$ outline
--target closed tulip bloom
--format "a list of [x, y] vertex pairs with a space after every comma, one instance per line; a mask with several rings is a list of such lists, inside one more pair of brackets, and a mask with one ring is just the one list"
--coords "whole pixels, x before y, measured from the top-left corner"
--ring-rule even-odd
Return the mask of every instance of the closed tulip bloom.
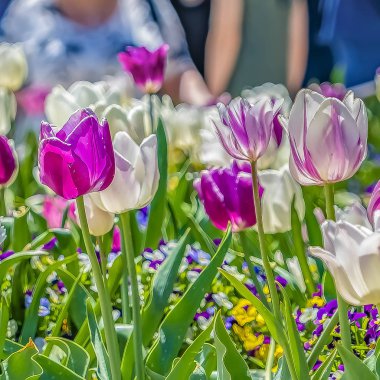
[[115, 174], [115, 160], [108, 123], [104, 119], [100, 124], [94, 112], [89, 109], [84, 109], [76, 111], [61, 129], [55, 127], [45, 122], [41, 123], [39, 158], [40, 179], [43, 184], [49, 187], [57, 194], [66, 199], [73, 199], [91, 192], [103, 190], [109, 186]]
[[279, 170], [264, 170], [259, 173], [260, 183], [264, 190], [262, 200], [263, 223], [265, 233], [281, 233], [292, 230], [291, 221], [292, 202], [295, 201], [294, 205], [300, 219], [303, 220], [305, 213], [305, 206], [300, 186], [295, 181], [292, 177], [287, 166], [285, 166]]
[[4, 135], [8, 133], [11, 128], [12, 121], [15, 120], [17, 108], [17, 104], [15, 95], [10, 91], [5, 88], [0, 88], [0, 135]]
[[150, 51], [144, 47], [138, 47], [128, 46], [125, 52], [118, 53], [118, 58], [121, 65], [124, 70], [132, 75], [136, 85], [138, 87], [144, 92], [150, 94], [156, 93], [161, 89], [164, 79], [164, 74], [169, 46], [164, 44], [154, 51]]
[[291, 111], [287, 126], [291, 149], [290, 170], [294, 178], [302, 185], [322, 185], [326, 183], [333, 183], [345, 180], [353, 176], [359, 168], [366, 156], [367, 150], [368, 123], [365, 105], [361, 99], [354, 99], [353, 93], [349, 92], [342, 101], [335, 98], [327, 98], [316, 92], [309, 90], [301, 90], [298, 94]]
[[97, 206], [106, 211], [119, 214], [135, 209], [143, 208], [149, 204], [153, 198], [158, 188], [159, 175], [157, 155], [157, 139], [156, 135], [151, 135], [142, 141], [140, 146], [136, 144], [132, 138], [125, 132], [119, 132], [115, 135], [114, 144], [116, 169], [114, 179], [109, 187], [103, 191], [91, 194], [91, 197]]
[[12, 91], [16, 91], [20, 89], [26, 78], [28, 69], [25, 55], [20, 45], [16, 44], [2, 43], [0, 45], [0, 86]]
[[327, 221], [322, 224], [322, 229], [324, 241], [324, 249], [319, 247], [310, 247], [311, 254], [319, 258], [325, 262], [334, 279], [338, 291], [341, 295], [349, 304], [356, 305], [379, 304], [380, 300], [380, 283], [378, 280], [378, 275], [380, 271], [380, 233], [372, 231], [363, 227], [353, 225], [347, 222], [339, 222]]
[[229, 105], [218, 104], [219, 113], [221, 122], [215, 122], [217, 133], [224, 148], [230, 156], [236, 159], [254, 162], [258, 160], [266, 151], [273, 132], [273, 122], [279, 111], [282, 103], [281, 101], [272, 102], [268, 97], [258, 99], [255, 104], [250, 104], [246, 99], [240, 98], [233, 99]]
[[[201, 177], [194, 182], [194, 186], [205, 209], [205, 210], [211, 221], [218, 229], [225, 230], [230, 222], [234, 232], [240, 231], [256, 225], [256, 220], [253, 197], [252, 181], [249, 164], [237, 164], [235, 161], [230, 168], [221, 168], [208, 170], [201, 173]], [[262, 187], [259, 192], [262, 194]]]
[[376, 221], [375, 215], [380, 215], [379, 210], [380, 212], [380, 180], [376, 185], [371, 195], [367, 210], [369, 220], [373, 223]]
[[13, 182], [16, 177], [17, 171], [17, 160], [15, 151], [9, 140], [4, 136], [0, 136], [0, 188], [9, 186]]

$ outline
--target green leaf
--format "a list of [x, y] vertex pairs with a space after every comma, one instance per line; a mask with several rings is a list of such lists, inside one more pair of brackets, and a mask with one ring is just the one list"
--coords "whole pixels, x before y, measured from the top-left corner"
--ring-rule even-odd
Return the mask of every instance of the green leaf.
[[200, 274], [196, 280], [188, 289], [173, 309], [169, 311], [161, 325], [158, 339], [152, 347], [146, 362], [148, 367], [153, 371], [162, 374], [166, 374], [170, 369], [171, 364], [177, 355], [181, 347], [189, 325], [190, 325], [197, 310], [206, 292], [211, 286], [213, 280], [217, 273], [217, 269], [222, 263], [232, 240], [231, 228], [229, 227], [217, 251], [206, 268]]
[[30, 340], [28, 344], [24, 347], [18, 351], [10, 355], [2, 364], [3, 369], [2, 374], [0, 378], [2, 380], [35, 380], [39, 379], [42, 373], [42, 369], [40, 365], [35, 361], [38, 351], [34, 343]]
[[194, 341], [186, 350], [179, 360], [177, 361], [167, 377], [166, 376], [166, 380], [188, 379], [191, 374], [195, 369], [197, 365], [196, 366], [195, 358], [201, 349], [205, 342], [209, 339], [211, 332], [213, 328], [214, 322], [209, 324], [209, 325]]
[[28, 223], [28, 218], [29, 208], [23, 207], [14, 213], [14, 221], [12, 237], [12, 248], [15, 252], [22, 251], [27, 244], [31, 241], [31, 234], [29, 230]]
[[357, 357], [355, 355], [340, 344], [337, 344], [337, 349], [342, 360], [344, 364], [345, 370], [341, 380], [356, 380], [360, 379], [371, 380], [378, 380], [377, 376]]
[[177, 279], [178, 273], [188, 242], [189, 230], [187, 230], [175, 247], [170, 253], [165, 261], [159, 268], [152, 281], [149, 299], [142, 315], [142, 320], [143, 342], [146, 347], [151, 340], [164, 314], [164, 311], [167, 306], [169, 301], [169, 297], [173, 290], [174, 285]]
[[88, 369], [90, 358], [89, 360], [89, 355], [86, 350], [85, 350], [80, 346], [74, 342], [70, 340], [63, 338], [51, 337], [47, 337], [46, 340], [49, 344], [55, 345], [61, 348], [65, 345], [69, 348], [69, 356], [67, 362], [67, 367], [78, 375], [85, 377]]
[[44, 293], [48, 285], [47, 280], [48, 276], [58, 268], [72, 261], [77, 259], [77, 255], [73, 255], [55, 263], [47, 267], [45, 271], [40, 274], [35, 285], [32, 296], [32, 301], [26, 313], [24, 322], [19, 341], [23, 344], [27, 342], [29, 338], [34, 338], [38, 325], [39, 316], [38, 313], [40, 302], [40, 300]]
[[207, 380], [209, 379], [214, 369], [216, 368], [217, 364], [216, 348], [212, 345], [208, 343], [205, 343], [202, 348], [202, 349], [197, 355], [195, 359], [198, 368], [202, 368], [202, 375], [193, 372], [190, 379], [194, 380], [198, 377], [195, 376], [200, 376], [205, 374]]
[[167, 191], [168, 169], [168, 152], [166, 134], [161, 117], [158, 122], [157, 133], [157, 143], [158, 165], [160, 176], [158, 189], [152, 201], [149, 214], [149, 219], [146, 233], [146, 237], [144, 246], [154, 248], [156, 247], [162, 235], [162, 227], [165, 216]]
[[332, 366], [334, 362], [337, 352], [335, 348], [324, 361], [317, 371], [313, 374], [311, 379], [314, 380], [328, 380], [331, 373]]
[[[5, 298], [1, 298], [0, 309], [0, 353], [4, 353], [3, 352], [3, 351], [6, 339], [7, 330], [9, 317], [9, 313], [8, 306], [7, 306]], [[1, 354], [1, 359], [3, 359], [3, 355]]]
[[13, 341], [9, 339], [5, 339], [5, 345], [4, 343], [3, 353], [2, 357], [4, 358], [22, 349], [24, 347], [18, 343]]
[[76, 374], [68, 368], [57, 362], [52, 360], [45, 356], [41, 355], [37, 355], [35, 358], [36, 362], [42, 367], [43, 371], [42, 375], [39, 378], [39, 380], [85, 380], [85, 378]]
[[90, 332], [92, 346], [96, 354], [98, 365], [98, 369], [97, 373], [100, 379], [105, 380], [111, 379], [111, 375], [109, 357], [102, 339], [100, 331], [97, 322], [93, 307], [90, 300], [87, 300], [87, 316], [88, 324]]
[[226, 330], [219, 311], [215, 319], [214, 331], [214, 335], [217, 358], [217, 364], [218, 380], [232, 380], [236, 379], [243, 380], [251, 380], [249, 369], [246, 363], [237, 350]]
[[289, 344], [291, 352], [295, 366], [295, 369], [299, 379], [304, 379], [306, 380], [310, 378], [308, 375], [308, 367], [303, 347], [297, 327], [292, 313], [291, 304], [288, 296], [286, 290], [279, 284], [280, 289], [284, 300], [285, 322]]
[[277, 321], [272, 313], [269, 309], [265, 307], [263, 303], [254, 295], [234, 276], [224, 270], [220, 269], [220, 273], [227, 279], [239, 294], [250, 302], [257, 310], [261, 314], [264, 319], [266, 324], [274, 339], [281, 345], [286, 341], [282, 326], [280, 321]]
[[286, 360], [284, 356], [283, 356], [279, 359], [278, 364], [278, 369], [274, 377], [274, 380], [292, 380], [288, 366]]
[[336, 299], [336, 290], [333, 278], [329, 271], [325, 271], [322, 278], [323, 295], [326, 301], [327, 302]]

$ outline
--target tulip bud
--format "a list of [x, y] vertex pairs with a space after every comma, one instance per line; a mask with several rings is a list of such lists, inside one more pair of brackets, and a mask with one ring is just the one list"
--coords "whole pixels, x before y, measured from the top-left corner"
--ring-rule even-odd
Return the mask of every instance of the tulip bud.
[[105, 120], [100, 123], [94, 113], [89, 108], [76, 111], [60, 130], [45, 122], [41, 123], [39, 155], [40, 181], [49, 187], [57, 194], [66, 199], [74, 199], [80, 196], [91, 192], [103, 190], [109, 186], [115, 174], [115, 161], [111, 138], [108, 124]]
[[154, 51], [150, 51], [144, 47], [136, 47], [128, 46], [125, 52], [118, 53], [118, 58], [121, 65], [124, 70], [132, 75], [135, 82], [136, 86], [146, 93], [151, 94], [157, 93], [161, 89], [164, 79], [164, 73], [169, 46], [165, 44]]
[[352, 92], [347, 93], [343, 101], [333, 98], [327, 98], [310, 90], [301, 90], [298, 94], [292, 108], [288, 122], [288, 131], [291, 149], [290, 170], [294, 178], [302, 185], [321, 185], [343, 181], [353, 176], [359, 168], [366, 156], [367, 150], [368, 123], [365, 105], [361, 99], [354, 99]]
[[0, 187], [6, 187], [12, 184], [16, 177], [17, 173], [17, 162], [16, 153], [10, 141], [4, 136], [0, 136]]
[[290, 174], [288, 167], [286, 166], [278, 170], [264, 170], [259, 173], [260, 183], [264, 190], [262, 198], [262, 207], [264, 231], [269, 234], [286, 232], [291, 230], [291, 214], [293, 201], [300, 220], [303, 220], [305, 212], [305, 206], [300, 186], [294, 180]]
[[17, 105], [15, 95], [10, 91], [5, 88], [0, 88], [0, 135], [4, 135], [8, 133], [11, 128], [12, 121], [16, 118]]
[[378, 275], [380, 271], [380, 233], [372, 231], [363, 227], [353, 225], [347, 222], [339, 222], [327, 221], [322, 224], [322, 229], [324, 244], [324, 250], [320, 247], [310, 247], [310, 253], [324, 261], [333, 277], [338, 291], [343, 298], [350, 304], [357, 306], [361, 305], [374, 304], [376, 305], [380, 303], [380, 283], [378, 280]]
[[[248, 228], [256, 224], [256, 218], [253, 198], [252, 179], [250, 169], [250, 165], [244, 163], [239, 165], [235, 161], [230, 168], [214, 169], [202, 172], [201, 177], [194, 182], [194, 186], [204, 207], [207, 214], [214, 225], [221, 230], [225, 230], [230, 221], [234, 233]], [[260, 188], [260, 195], [262, 195], [262, 188]]]
[[0, 43], [0, 87], [3, 87], [11, 91], [16, 91], [20, 89], [26, 78], [28, 69], [25, 55], [20, 45], [16, 44]]
[[152, 135], [143, 140], [139, 147], [126, 132], [118, 132], [114, 139], [115, 159], [116, 169], [114, 179], [108, 188], [102, 191], [90, 195], [95, 204], [101, 209], [112, 213], [119, 214], [135, 209], [139, 209], [148, 205], [154, 197], [158, 187], [159, 175], [157, 155], [157, 139], [156, 135]]
[[273, 132], [273, 121], [280, 109], [282, 101], [276, 101], [274, 105], [269, 98], [265, 97], [260, 99], [255, 103], [251, 105], [246, 99], [236, 98], [227, 106], [222, 104], [218, 104], [219, 113], [221, 122], [215, 122], [215, 126], [220, 140], [225, 150], [235, 159], [256, 162], [266, 151]]

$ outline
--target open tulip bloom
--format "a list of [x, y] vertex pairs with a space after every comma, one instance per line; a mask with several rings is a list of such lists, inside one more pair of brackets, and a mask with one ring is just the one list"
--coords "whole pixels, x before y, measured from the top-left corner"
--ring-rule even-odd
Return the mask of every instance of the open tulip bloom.
[[301, 90], [298, 94], [292, 107], [287, 125], [291, 149], [290, 170], [294, 178], [302, 185], [322, 185], [326, 183], [333, 183], [345, 180], [353, 176], [359, 168], [366, 156], [367, 150], [368, 120], [365, 105], [361, 99], [355, 99], [352, 92], [348, 92], [342, 102], [336, 98], [327, 98], [316, 92], [309, 90]]
[[75, 112], [60, 130], [46, 122], [41, 123], [39, 158], [40, 181], [49, 187], [57, 194], [66, 199], [74, 199], [85, 194], [106, 189], [112, 181], [115, 173], [115, 161], [109, 127], [106, 120], [99, 122], [93, 111], [89, 109], [83, 109]]

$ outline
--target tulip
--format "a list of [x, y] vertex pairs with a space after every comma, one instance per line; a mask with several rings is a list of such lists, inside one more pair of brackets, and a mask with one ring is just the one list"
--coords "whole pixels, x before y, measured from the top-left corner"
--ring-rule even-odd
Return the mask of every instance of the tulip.
[[336, 221], [345, 221], [358, 226], [362, 226], [368, 229], [372, 229], [371, 224], [367, 215], [367, 211], [361, 204], [359, 200], [350, 205], [342, 209], [341, 209], [336, 206], [335, 207]]
[[94, 236], [101, 236], [107, 234], [112, 228], [114, 224], [114, 214], [108, 212], [101, 209], [94, 203], [89, 195], [84, 195], [84, 201], [85, 209], [88, 225], [90, 233]]
[[89, 109], [81, 109], [74, 113], [61, 129], [56, 128], [46, 122], [41, 123], [39, 158], [40, 181], [65, 199], [74, 199], [88, 193], [106, 189], [112, 181], [115, 173], [115, 160], [108, 123], [104, 120], [100, 124], [94, 112]]
[[264, 190], [261, 201], [262, 204], [264, 231], [269, 234], [280, 233], [292, 230], [291, 220], [292, 202], [295, 201], [295, 208], [298, 214], [300, 220], [303, 220], [305, 212], [305, 206], [300, 186], [296, 183], [290, 174], [289, 170], [286, 166], [278, 170], [267, 170], [261, 171], [259, 175], [260, 183]]
[[380, 180], [376, 185], [371, 195], [367, 210], [368, 214], [368, 217], [371, 222], [377, 224], [376, 221], [379, 219], [380, 215]]
[[[256, 224], [255, 208], [252, 193], [252, 180], [250, 172], [250, 166], [246, 164], [239, 164], [234, 162], [230, 168], [214, 169], [202, 172], [201, 177], [194, 182], [194, 186], [205, 209], [205, 210], [211, 221], [218, 229], [225, 230], [230, 222], [233, 231], [236, 232], [246, 229]], [[260, 195], [262, 195], [262, 188], [260, 188]]]
[[26, 78], [28, 69], [27, 68], [27, 63], [25, 55], [20, 45], [16, 44], [0, 43], [0, 86], [7, 89], [11, 91], [16, 91], [20, 89]]
[[96, 193], [91, 194], [91, 198], [100, 209], [113, 213], [121, 214], [131, 210], [145, 207], [151, 202], [157, 190], [158, 186], [159, 176], [157, 154], [157, 139], [156, 135], [151, 135], [142, 141], [140, 146], [136, 144], [130, 136], [125, 132], [118, 132], [115, 136], [114, 140], [115, 160], [116, 169], [114, 179], [108, 188]]
[[339, 222], [327, 221], [323, 223], [322, 228], [324, 243], [324, 249], [320, 247], [310, 247], [311, 254], [319, 258], [325, 262], [334, 279], [338, 291], [345, 301], [355, 306], [380, 303], [380, 283], [378, 280], [378, 274], [380, 270], [380, 233], [358, 226], [353, 225], [347, 222]]
[[342, 101], [345, 97], [348, 91], [344, 85], [340, 83], [337, 83], [333, 84], [328, 82], [324, 82], [319, 85], [317, 84], [313, 84], [309, 86], [310, 89], [326, 97], [336, 98]]
[[0, 189], [8, 186], [12, 184], [16, 177], [17, 173], [17, 162], [16, 153], [10, 141], [4, 136], [0, 136]]
[[118, 54], [119, 61], [123, 69], [127, 72], [131, 74], [138, 88], [140, 88], [144, 93], [151, 94], [157, 93], [161, 89], [164, 79], [164, 73], [169, 45], [164, 44], [154, 51], [150, 51], [144, 47], [137, 47], [127, 46], [126, 51]]
[[245, 99], [236, 98], [227, 106], [218, 103], [218, 108], [221, 122], [215, 122], [215, 126], [220, 140], [224, 148], [233, 158], [252, 162], [256, 162], [267, 150], [273, 131], [273, 121], [279, 111], [282, 102], [277, 102], [273, 105], [267, 97], [261, 98], [252, 105]]
[[4, 135], [8, 133], [11, 128], [11, 124], [13, 120], [14, 120], [16, 116], [17, 106], [16, 98], [14, 94], [5, 88], [0, 88], [0, 135]]
[[320, 185], [329, 184], [345, 180], [353, 176], [359, 168], [366, 156], [367, 150], [368, 123], [365, 105], [361, 99], [354, 99], [353, 93], [349, 92], [342, 101], [335, 98], [327, 98], [311, 90], [301, 90], [298, 94], [291, 111], [287, 126], [291, 149], [290, 170], [294, 178], [302, 185]]

